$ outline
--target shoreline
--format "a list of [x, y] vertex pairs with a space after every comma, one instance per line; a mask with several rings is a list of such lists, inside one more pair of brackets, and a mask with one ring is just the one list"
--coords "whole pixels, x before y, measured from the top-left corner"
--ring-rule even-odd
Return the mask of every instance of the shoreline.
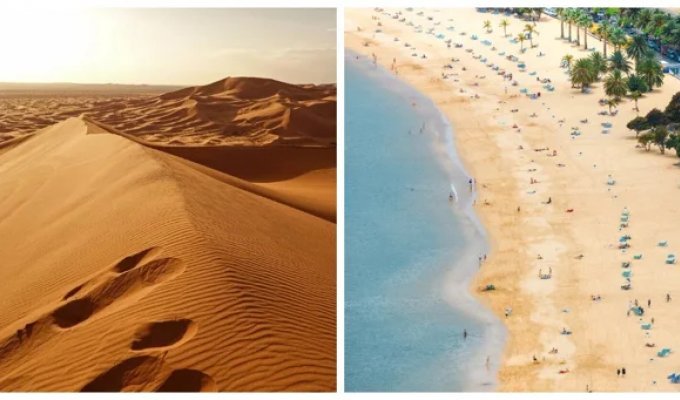
[[[499, 364], [498, 344], [505, 340], [505, 330], [502, 323], [488, 308], [469, 293], [466, 289], [478, 271], [478, 255], [488, 252], [488, 242], [486, 234], [472, 206], [475, 192], [470, 193], [467, 188], [468, 174], [458, 156], [455, 146], [452, 127], [442, 112], [432, 100], [407, 82], [396, 77], [380, 66], [376, 68], [371, 65], [371, 60], [346, 48], [345, 57], [346, 63], [354, 63], [353, 68], [357, 68], [371, 80], [393, 92], [395, 96], [412, 103], [414, 114], [425, 119], [425, 140], [424, 145], [436, 160], [437, 169], [441, 170], [449, 179], [441, 182], [441, 199], [460, 226], [460, 232], [466, 244], [457, 251], [454, 263], [446, 262], [442, 265], [442, 282], [435, 283], [437, 293], [442, 287], [442, 301], [457, 315], [462, 315], [485, 328], [481, 330], [477, 329], [470, 330], [471, 326], [461, 325], [456, 327], [461, 333], [465, 327], [472, 334], [476, 335], [481, 345], [475, 345], [474, 356], [466, 358], [467, 362], [461, 360], [449, 360], [464, 364], [467, 377], [459, 380], [465, 383], [455, 391], [492, 391], [498, 383], [495, 377]], [[456, 185], [459, 196], [458, 203], [453, 207], [446, 198], [451, 183]], [[491, 360], [489, 366], [485, 368], [485, 360], [489, 356]]]
[[[668, 222], [654, 228], [649, 222], [673, 187], [672, 157], [643, 153], [624, 136], [632, 136], [623, 126], [636, 115], [627, 111], [613, 118], [616, 135], [591, 134], [576, 141], [567, 135], [570, 126], [586, 115], [598, 122], [596, 98], [603, 89], [597, 84], [592, 95], [580, 95], [569, 86], [554, 60], [567, 52], [588, 54], [559, 40], [559, 21], [539, 21], [541, 50], [548, 52], [551, 60], [535, 58], [535, 48], [521, 56], [555, 81], [556, 91], [537, 101], [513, 96], [518, 87], [508, 93], [493, 72], [460, 49], [448, 50], [433, 35], [415, 34], [403, 24], [368, 9], [346, 9], [345, 47], [366, 56], [376, 55], [378, 64], [389, 70], [395, 58], [399, 77], [436, 104], [455, 128], [455, 143], [465, 167], [480, 183], [477, 211], [489, 234], [490, 256], [470, 286], [470, 292], [502, 319], [505, 307], [512, 306], [512, 316], [504, 321], [509, 332], [498, 377], [500, 391], [606, 391], [678, 390], [663, 380], [672, 367], [665, 358], [649, 362], [652, 351], [643, 349], [639, 326], [625, 314], [625, 304], [634, 298], [661, 297], [658, 293], [669, 289], [656, 282], [651, 261], [643, 261], [636, 272], [640, 290], [630, 294], [619, 290], [619, 260], [631, 255], [617, 255], [611, 247], [618, 232], [613, 226], [623, 206], [631, 208], [639, 220], [632, 234], [643, 239], [635, 251], [655, 252], [652, 235], [680, 239]], [[473, 9], [444, 10], [422, 9], [442, 22], [447, 15], [456, 29], [490, 37], [481, 30], [482, 19], [493, 19], [497, 26], [499, 16], [478, 13]], [[663, 107], [680, 85], [666, 78], [664, 87], [639, 101], [642, 114], [653, 107]], [[674, 316], [670, 307], [655, 312], [671, 327], [653, 332], [660, 344], [671, 346]], [[442, 80], [439, 71], [452, 55], [461, 59], [454, 66], [457, 83]], [[488, 48], [456, 35], [452, 40], [463, 42], [477, 54], [489, 55]], [[618, 366], [625, 366], [636, 374], [623, 380], [610, 379]], [[609, 173], [623, 180], [624, 188], [607, 188], [603, 183]], [[659, 182], [653, 185], [636, 171], [656, 169]], [[517, 51], [495, 31], [492, 40], [502, 50]], [[547, 282], [537, 279], [536, 272], [555, 267], [555, 277]], [[546, 147], [558, 151], [558, 158], [550, 158], [544, 153], [527, 151]], [[490, 282], [499, 288], [494, 292], [480, 293], [476, 288]], [[608, 329], [591, 329], [601, 323], [619, 328], [616, 339]], [[589, 298], [592, 293], [603, 293], [603, 304], [594, 304]], [[524, 86], [534, 89], [530, 79], [514, 70]], [[515, 103], [521, 114], [506, 114], [507, 103]], [[659, 195], [654, 200], [640, 201], [651, 191]], [[678, 281], [675, 272], [663, 271], [670, 281]], [[575, 331], [573, 335], [559, 335], [563, 326]], [[410, 52], [427, 55], [427, 59], [408, 57]], [[569, 120], [564, 127], [555, 123], [560, 117]], [[543, 203], [551, 196], [557, 196], [550, 207]], [[514, 123], [524, 129], [513, 132], [508, 127]], [[523, 22], [511, 17], [514, 30]], [[601, 49], [601, 43], [591, 38], [591, 46]], [[416, 10], [403, 16], [416, 20]], [[538, 179], [539, 185], [527, 184], [530, 178]], [[564, 209], [577, 209], [575, 214], [564, 214]], [[680, 213], [672, 207], [667, 218]], [[382, 24], [377, 33], [375, 15]], [[549, 353], [550, 348], [559, 348], [559, 354]], [[628, 110], [628, 101], [618, 107]], [[400, 46], [408, 40], [410, 49]], [[539, 117], [524, 116], [532, 111]], [[428, 24], [423, 16], [418, 22]]]

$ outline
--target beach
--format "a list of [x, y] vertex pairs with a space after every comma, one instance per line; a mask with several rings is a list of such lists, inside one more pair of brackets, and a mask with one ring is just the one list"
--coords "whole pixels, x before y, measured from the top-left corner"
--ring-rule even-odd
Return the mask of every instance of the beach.
[[[345, 46], [393, 73], [431, 99], [446, 116], [455, 131], [454, 138], [466, 170], [476, 179], [476, 209], [488, 234], [491, 249], [469, 289], [505, 323], [508, 333], [498, 376], [500, 391], [676, 391], [665, 377], [675, 371], [674, 354], [662, 358], [656, 355], [661, 348], [679, 349], [680, 310], [675, 307], [680, 270], [664, 263], [665, 256], [680, 249], [680, 233], [674, 223], [680, 216], [680, 210], [674, 203], [679, 190], [678, 159], [671, 150], [664, 155], [636, 147], [635, 134], [624, 127], [636, 114], [631, 99], [618, 104], [616, 116], [598, 114], [608, 108], [597, 103], [604, 95], [601, 83], [596, 83], [587, 95], [572, 87], [560, 62], [565, 53], [581, 58], [590, 52], [560, 39], [560, 22], [545, 15], [536, 24], [535, 46], [520, 55], [520, 44], [509, 42], [529, 21], [467, 9], [433, 10], [346, 9]], [[680, 88], [680, 80], [666, 76], [663, 86], [638, 100], [641, 116], [655, 107], [662, 109]], [[622, 262], [632, 262], [632, 290], [623, 290]], [[512, 73], [519, 86], [511, 85], [486, 64], [492, 64]], [[647, 307], [642, 318], [627, 312], [636, 300]], [[631, 235], [630, 248], [623, 251], [617, 249], [621, 235]], [[515, 55], [527, 65], [524, 73], [507, 55]], [[629, 227], [620, 229], [622, 212], [630, 213]], [[603, 45], [594, 37], [588, 37], [588, 45], [601, 51]], [[509, 19], [506, 38], [499, 24], [502, 18]], [[555, 91], [546, 90], [543, 79], [550, 79]], [[483, 28], [483, 20], [491, 20], [492, 33]], [[446, 38], [463, 47], [446, 47]], [[519, 90], [542, 95], [532, 99]], [[489, 284], [496, 286], [494, 291], [479, 290]], [[626, 368], [625, 378], [616, 374], [620, 368]], [[654, 318], [650, 330], [640, 329]], [[603, 122], [612, 126], [603, 134]], [[660, 241], [667, 241], [667, 247], [658, 247]]]
[[156, 93], [142, 93], [100, 85], [73, 88], [33, 87], [27, 92], [0, 92], [0, 108], [3, 112], [0, 141], [0, 279], [3, 294], [0, 303], [0, 391], [97, 392], [334, 391], [336, 387], [336, 212], [335, 85], [298, 85], [265, 78], [229, 77], [209, 84]]

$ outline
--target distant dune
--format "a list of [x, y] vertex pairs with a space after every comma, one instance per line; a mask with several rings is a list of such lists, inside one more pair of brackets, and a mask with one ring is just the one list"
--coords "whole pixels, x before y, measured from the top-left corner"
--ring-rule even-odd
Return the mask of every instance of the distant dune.
[[[274, 143], [287, 145], [310, 146], [331, 146], [335, 145], [336, 113], [337, 102], [335, 85], [294, 85], [264, 78], [227, 78], [204, 86], [188, 87], [158, 95], [142, 96], [139, 91], [123, 96], [119, 88], [105, 97], [101, 96], [102, 92], [93, 92], [91, 97], [73, 96], [70, 91], [68, 96], [45, 96], [53, 92], [40, 92], [40, 97], [29, 95], [27, 99], [8, 94], [1, 106], [6, 116], [0, 122], [0, 136], [5, 132], [5, 139], [39, 129], [72, 116], [86, 115], [100, 122], [149, 142], [172, 145], [252, 145], [259, 146]], [[7, 93], [0, 91], [0, 98]]]
[[150, 85], [128, 84], [96, 84], [74, 83], [28, 83], [6, 82], [0, 82], [0, 97], [19, 96], [43, 96], [56, 95], [60, 96], [71, 95], [99, 94], [108, 95], [126, 95], [141, 94], [154, 95], [180, 89], [182, 86], [170, 85]]
[[[335, 86], [290, 85], [265, 79], [229, 78], [212, 84], [144, 97], [78, 101], [85, 116], [68, 116], [35, 132], [20, 134], [4, 119], [6, 134], [0, 145], [0, 273], [0, 389], [7, 391], [334, 391], [336, 386]], [[25, 109], [14, 109], [17, 121], [31, 120], [52, 100], [56, 118], [63, 98], [48, 100], [22, 99]]]

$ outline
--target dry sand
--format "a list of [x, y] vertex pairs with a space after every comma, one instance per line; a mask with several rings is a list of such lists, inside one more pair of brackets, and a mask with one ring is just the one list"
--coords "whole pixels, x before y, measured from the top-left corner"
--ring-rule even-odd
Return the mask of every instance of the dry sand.
[[[200, 94], [149, 96], [132, 99], [104, 99], [84, 107], [86, 116], [69, 118], [25, 136], [0, 143], [0, 252], [0, 390], [11, 391], [334, 391], [336, 386], [336, 260], [335, 185], [334, 111], [335, 86], [301, 87], [268, 80], [265, 91], [259, 79], [231, 78], [224, 80], [226, 91], [213, 90], [211, 103], [215, 110], [234, 109], [241, 136], [200, 128], [209, 119], [216, 120], [220, 113], [202, 115]], [[179, 108], [196, 103], [194, 111], [177, 120], [160, 112], [167, 100]], [[227, 84], [250, 90], [248, 99], [238, 104]], [[197, 135], [212, 135], [219, 145], [195, 143]], [[24, 109], [24, 120], [45, 110], [35, 105]], [[213, 85], [187, 90], [193, 94]], [[56, 104], [65, 97], [51, 96]], [[164, 133], [152, 134], [156, 125]], [[230, 125], [224, 116], [221, 127]], [[247, 107], [257, 104], [259, 112]]]
[[[503, 16], [477, 13], [474, 9], [424, 10], [386, 9], [387, 14], [366, 9], [346, 10], [345, 45], [370, 61], [373, 53], [381, 66], [390, 71], [395, 58], [397, 75], [433, 99], [454, 125], [456, 143], [467, 168], [478, 181], [477, 209], [489, 233], [493, 250], [471, 288], [506, 324], [510, 333], [503, 355], [499, 390], [506, 391], [618, 391], [677, 391], [680, 386], [670, 384], [665, 376], [678, 370], [677, 353], [662, 359], [655, 353], [666, 346], [680, 352], [680, 309], [673, 300], [666, 304], [665, 295], [679, 297], [680, 268], [664, 264], [666, 254], [680, 251], [680, 219], [678, 158], [671, 152], [663, 157], [657, 150], [647, 152], [635, 146], [634, 134], [624, 127], [635, 115], [632, 101], [624, 100], [616, 117], [597, 115], [606, 108], [597, 104], [604, 95], [601, 83], [596, 84], [589, 95], [572, 88], [559, 60], [567, 53], [580, 58], [590, 53], [559, 39], [561, 23], [545, 15], [537, 25], [536, 47], [520, 56], [520, 45], [509, 42], [528, 22], [509, 16], [508, 39], [499, 24]], [[639, 100], [641, 115], [655, 107], [664, 108], [674, 93], [680, 91], [680, 81], [667, 76], [663, 87]], [[514, 87], [477, 58], [479, 54], [514, 75], [520, 86]], [[632, 261], [633, 289], [624, 292], [621, 261]], [[627, 316], [628, 304], [637, 298], [646, 311], [644, 317]], [[630, 227], [620, 232], [618, 219], [625, 206], [631, 211]], [[631, 247], [626, 253], [616, 249], [620, 235], [632, 235]], [[519, 72], [517, 65], [500, 54], [514, 54], [527, 63], [527, 72]], [[428, 32], [430, 28], [453, 39], [451, 48]], [[545, 91], [535, 77], [551, 79], [556, 91]], [[534, 101], [519, 92], [520, 87], [543, 95]], [[480, 293], [480, 286], [493, 282], [499, 290]], [[485, 19], [492, 21], [493, 33], [486, 33], [482, 26]], [[602, 121], [614, 124], [609, 134], [602, 134]], [[652, 320], [656, 321], [650, 331], [641, 330], [641, 323]], [[589, 36], [588, 45], [602, 50], [602, 43]], [[538, 279], [539, 270], [546, 274], [552, 268], [552, 280]], [[570, 133], [574, 125], [583, 133], [573, 140]], [[617, 377], [616, 369], [626, 367], [626, 378]], [[617, 182], [613, 187], [606, 184], [610, 173]], [[507, 306], [514, 310], [509, 318], [502, 317]], [[496, 51], [480, 42], [485, 39], [492, 41]], [[667, 249], [656, 246], [661, 240], [668, 240]], [[420, 34], [407, 22], [423, 26]], [[570, 335], [560, 335], [562, 327], [574, 332]], [[590, 295], [601, 295], [602, 301], [593, 302]], [[633, 254], [643, 254], [642, 260], [633, 260]], [[404, 15], [392, 18], [398, 10]], [[442, 80], [442, 73], [453, 74]], [[655, 349], [644, 346], [654, 342]], [[588, 124], [578, 122], [588, 117]]]

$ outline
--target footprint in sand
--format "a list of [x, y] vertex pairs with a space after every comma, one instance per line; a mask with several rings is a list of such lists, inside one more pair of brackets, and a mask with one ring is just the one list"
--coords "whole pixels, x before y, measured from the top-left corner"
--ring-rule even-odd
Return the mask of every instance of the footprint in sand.
[[[102, 311], [115, 306], [123, 299], [128, 297], [146, 294], [148, 290], [161, 283], [177, 276], [184, 270], [184, 265], [181, 260], [174, 258], [160, 258], [141, 265], [141, 261], [156, 249], [148, 249], [124, 259], [111, 268], [116, 275], [97, 283], [79, 298], [72, 300], [56, 309], [51, 315], [53, 319], [53, 323], [60, 328], [66, 329], [71, 328], [91, 318]], [[67, 293], [66, 299], [73, 297], [81, 291], [83, 286], [88, 286], [87, 282], [75, 288]]]
[[135, 333], [135, 337], [131, 345], [131, 350], [136, 352], [160, 350], [165, 350], [179, 346], [192, 338], [197, 332], [197, 326], [191, 319], [178, 319], [153, 322], [140, 327]]
[[[217, 390], [216, 384], [212, 377], [198, 370], [192, 369], [174, 369], [164, 361], [166, 352], [162, 357], [147, 355], [142, 355], [130, 358], [116, 364], [107, 370], [101, 373], [83, 387], [80, 392], [126, 392], [130, 391], [161, 392], [213, 392]], [[179, 346], [193, 337], [197, 331], [196, 323], [188, 319], [177, 319], [149, 323], [142, 326], [137, 330], [131, 346], [131, 350], [137, 352], [165, 351]]]
[[172, 392], [207, 392], [216, 390], [216, 384], [210, 376], [200, 371], [191, 369], [183, 369], [173, 370], [163, 359], [149, 355], [134, 357], [124, 360], [96, 377], [82, 388], [80, 392], [106, 392], [139, 391]]
[[[8, 363], [26, 353], [35, 350], [49, 342], [57, 333], [54, 328], [58, 330], [69, 329], [91, 319], [104, 311], [109, 311], [128, 306], [119, 301], [123, 299], [138, 299], [149, 293], [157, 285], [181, 274], [184, 269], [184, 262], [175, 258], [152, 259], [160, 252], [159, 248], [153, 247], [126, 257], [102, 273], [68, 291], [63, 297], [63, 301], [70, 300], [11, 334], [0, 341], [0, 364]], [[192, 323], [171, 325], [170, 339], [151, 329], [151, 338], [144, 343], [172, 345], [171, 341], [178, 335], [182, 336], [175, 343], [187, 340], [195, 334], [195, 327]]]

